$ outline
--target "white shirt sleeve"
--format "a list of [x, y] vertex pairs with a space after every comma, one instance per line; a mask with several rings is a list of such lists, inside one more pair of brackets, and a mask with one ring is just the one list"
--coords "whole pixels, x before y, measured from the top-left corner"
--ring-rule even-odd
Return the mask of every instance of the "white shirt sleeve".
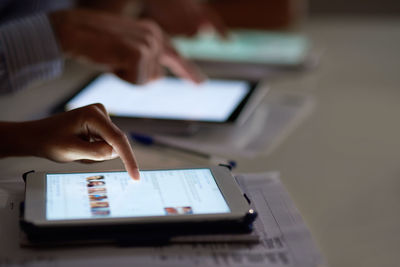
[[0, 94], [15, 91], [23, 88], [33, 81], [50, 79], [55, 77], [61, 73], [63, 68], [63, 59], [62, 54], [57, 42], [50, 23], [46, 15], [43, 13], [10, 21], [0, 26]]

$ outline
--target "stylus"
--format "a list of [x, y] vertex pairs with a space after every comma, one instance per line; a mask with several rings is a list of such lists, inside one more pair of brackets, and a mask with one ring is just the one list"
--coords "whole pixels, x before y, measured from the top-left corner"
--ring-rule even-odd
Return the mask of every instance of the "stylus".
[[210, 162], [214, 164], [227, 164], [233, 168], [235, 168], [237, 165], [236, 161], [227, 159], [206, 153], [202, 152], [189, 148], [181, 146], [177, 146], [176, 144], [172, 144], [165, 140], [155, 137], [148, 135], [141, 134], [135, 133], [130, 133], [130, 135], [131, 139], [135, 141], [144, 145], [149, 145], [147, 146], [156, 145], [161, 146], [172, 149], [184, 152], [193, 155], [206, 159]]

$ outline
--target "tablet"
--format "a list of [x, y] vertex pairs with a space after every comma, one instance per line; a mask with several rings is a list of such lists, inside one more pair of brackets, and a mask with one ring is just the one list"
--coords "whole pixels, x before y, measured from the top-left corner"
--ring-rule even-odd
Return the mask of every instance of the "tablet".
[[141, 179], [137, 181], [131, 179], [125, 171], [80, 172], [74, 173], [31, 173], [26, 178], [25, 209], [23, 220], [23, 227], [31, 237], [48, 238], [54, 238], [54, 233], [63, 238], [70, 238], [77, 234], [80, 238], [89, 237], [104, 238], [105, 233], [109, 237], [119, 233], [134, 235], [146, 233], [167, 235], [177, 235], [185, 233], [236, 232], [250, 231], [255, 215], [238, 186], [234, 178], [226, 167], [213, 167], [209, 168], [176, 169], [166, 170], [147, 170], [141, 171]]
[[243, 63], [258, 64], [272, 66], [299, 66], [305, 63], [310, 52], [310, 44], [308, 40], [305, 36], [299, 34], [274, 32], [254, 30], [237, 30], [231, 32], [228, 39], [224, 40], [214, 33], [208, 32], [204, 32], [193, 38], [180, 37], [174, 38], [174, 44], [177, 48], [185, 57], [201, 61], [220, 62], [235, 63], [239, 64]]
[[102, 103], [106, 108], [111, 116], [122, 118], [131, 118], [151, 120], [182, 122], [225, 123], [237, 122], [248, 117], [263, 97], [264, 92], [255, 89], [255, 84], [239, 80], [221, 80], [211, 79], [199, 85], [178, 78], [166, 77], [145, 85], [135, 85], [120, 79], [112, 74], [107, 73], [97, 76], [85, 85], [71, 98], [62, 105], [66, 111], [94, 103]]

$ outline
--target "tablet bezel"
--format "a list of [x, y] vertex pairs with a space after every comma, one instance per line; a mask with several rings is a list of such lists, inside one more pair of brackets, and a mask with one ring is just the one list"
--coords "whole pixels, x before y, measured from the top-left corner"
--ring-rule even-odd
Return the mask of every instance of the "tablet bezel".
[[[229, 220], [236, 221], [244, 218], [249, 212], [250, 206], [229, 170], [225, 167], [215, 166], [217, 167], [203, 167], [170, 169], [153, 169], [147, 171], [158, 170], [174, 170], [197, 169], [210, 169], [215, 180], [231, 212], [227, 213], [203, 214], [176, 215], [170, 216], [155, 216], [104, 218], [89, 219], [47, 220], [46, 217], [46, 174], [79, 173], [94, 173], [93, 171], [71, 172], [44, 172], [32, 173], [27, 176], [26, 183], [24, 220], [38, 227], [91, 226], [111, 225], [138, 224], [151, 224], [174, 223], [212, 221]], [[125, 170], [103, 170], [94, 172], [119, 172]]]
[[[247, 83], [249, 87], [249, 92], [236, 107], [230, 115], [227, 120], [223, 121], [201, 120], [191, 120], [171, 118], [161, 118], [126, 116], [121, 116], [114, 114], [110, 114], [111, 117], [116, 119], [123, 120], [128, 120], [126, 119], [137, 121], [138, 123], [143, 122], [149, 123], [154, 122], [162, 122], [167, 123], [182, 124], [186, 125], [190, 124], [211, 125], [239, 124], [243, 122], [247, 119], [264, 97], [268, 90], [259, 90], [259, 86], [258, 82], [251, 81], [245, 80], [240, 80]], [[61, 103], [57, 104], [53, 110], [53, 113], [57, 113], [67, 111], [66, 107], [67, 103], [79, 94], [83, 90], [93, 82], [100, 76], [107, 73], [97, 73], [64, 100]], [[217, 79], [222, 80], [232, 81], [235, 79]], [[175, 77], [168, 76], [171, 78], [177, 78]]]

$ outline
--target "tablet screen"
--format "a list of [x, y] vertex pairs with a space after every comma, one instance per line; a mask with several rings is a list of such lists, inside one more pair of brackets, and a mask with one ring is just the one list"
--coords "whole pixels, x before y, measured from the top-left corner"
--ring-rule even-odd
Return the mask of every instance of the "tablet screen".
[[228, 39], [224, 40], [220, 38], [216, 33], [204, 32], [193, 38], [179, 37], [174, 39], [174, 43], [180, 53], [189, 58], [203, 60], [207, 60], [224, 62], [243, 63], [256, 63], [278, 65], [296, 65], [304, 63], [310, 47], [309, 41], [305, 36], [297, 34], [252, 30], [237, 30], [231, 32]]
[[137, 181], [132, 180], [126, 172], [108, 172], [61, 174], [46, 174], [46, 220], [62, 220], [108, 218], [176, 215], [185, 214], [199, 214], [228, 213], [230, 210], [216, 182], [210, 169], [187, 169], [181, 170], [141, 171], [141, 179]]
[[111, 115], [122, 117], [180, 120], [214, 122], [225, 122], [229, 120], [242, 103], [251, 93], [251, 85], [245, 81], [221, 80], [209, 80], [199, 85], [186, 81], [180, 79], [167, 77], [150, 83], [145, 85], [135, 85], [122, 80], [111, 74], [102, 74], [90, 83], [66, 104], [66, 109], [68, 110], [94, 103], [102, 103]]

